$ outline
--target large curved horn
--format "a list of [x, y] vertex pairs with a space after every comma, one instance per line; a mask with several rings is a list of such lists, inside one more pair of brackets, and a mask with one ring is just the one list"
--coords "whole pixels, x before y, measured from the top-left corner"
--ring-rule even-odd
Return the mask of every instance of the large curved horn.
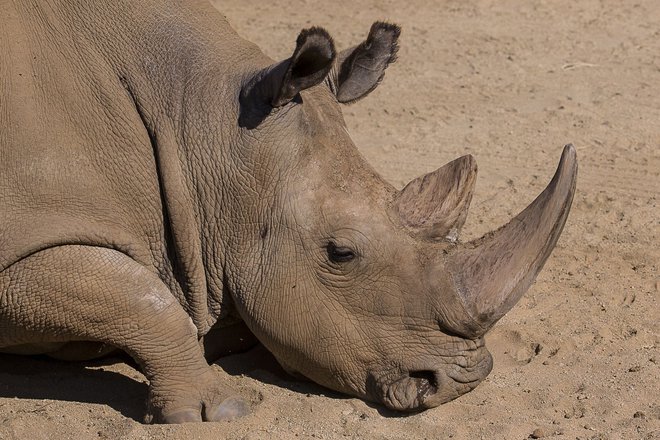
[[413, 180], [400, 191], [395, 202], [395, 207], [404, 224], [419, 238], [431, 240], [443, 240], [456, 241], [461, 228], [465, 222], [475, 186], [477, 174], [477, 167], [476, 162], [470, 154], [459, 158], [430, 173]]
[[457, 292], [471, 318], [478, 322], [482, 328], [487, 329], [511, 309], [533, 282], [557, 242], [568, 215], [575, 190], [577, 171], [577, 161], [575, 148], [570, 144], [565, 146], [555, 175], [544, 191], [524, 210], [505, 226], [475, 241], [458, 246], [446, 257], [447, 266]]

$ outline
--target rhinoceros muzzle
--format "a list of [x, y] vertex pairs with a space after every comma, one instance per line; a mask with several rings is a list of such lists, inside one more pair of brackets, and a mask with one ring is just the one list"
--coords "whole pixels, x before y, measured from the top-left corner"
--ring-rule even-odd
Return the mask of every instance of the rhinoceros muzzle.
[[381, 403], [391, 409], [399, 411], [418, 411], [435, 407], [452, 400], [474, 389], [490, 372], [492, 368], [492, 357], [483, 344], [481, 339], [477, 348], [468, 353], [463, 353], [455, 357], [455, 363], [451, 358], [429, 368], [411, 369], [400, 373], [392, 379], [388, 379], [388, 374], [370, 374], [368, 392], [372, 399]]

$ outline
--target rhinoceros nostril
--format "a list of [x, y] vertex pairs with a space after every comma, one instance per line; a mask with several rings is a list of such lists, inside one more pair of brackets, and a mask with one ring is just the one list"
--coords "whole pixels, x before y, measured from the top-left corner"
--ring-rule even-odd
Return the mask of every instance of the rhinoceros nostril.
[[418, 371], [410, 371], [409, 376], [415, 381], [417, 388], [417, 395], [422, 398], [427, 397], [434, 394], [438, 391], [438, 384], [437, 380], [436, 375], [433, 371], [429, 370], [420, 370]]

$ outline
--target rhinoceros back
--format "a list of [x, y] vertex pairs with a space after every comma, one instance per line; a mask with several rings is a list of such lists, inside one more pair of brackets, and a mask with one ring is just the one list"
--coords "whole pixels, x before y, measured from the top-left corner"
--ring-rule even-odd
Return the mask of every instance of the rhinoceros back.
[[7, 4], [0, 36], [0, 185], [0, 271], [22, 258], [45, 248], [69, 244], [85, 244], [117, 248], [139, 259], [149, 261], [163, 235], [158, 175], [150, 140], [130, 98], [110, 64], [92, 42], [81, 39], [71, 27], [57, 19]]

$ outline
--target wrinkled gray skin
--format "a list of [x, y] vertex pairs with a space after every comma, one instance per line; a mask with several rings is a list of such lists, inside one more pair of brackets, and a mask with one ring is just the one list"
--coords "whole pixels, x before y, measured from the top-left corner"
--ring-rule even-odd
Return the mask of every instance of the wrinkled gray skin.
[[337, 54], [331, 39], [321, 28], [302, 31], [292, 58], [277, 64], [235, 33], [218, 13], [205, 2], [29, 0], [0, 2], [3, 13], [0, 33], [0, 346], [5, 353], [44, 353], [63, 359], [92, 359], [117, 348], [128, 352], [140, 365], [150, 382], [147, 420], [166, 422], [233, 419], [249, 412], [249, 405], [220, 382], [205, 360], [237, 346], [238, 337], [254, 334], [286, 368], [327, 387], [405, 411], [434, 407], [473, 389], [490, 372], [492, 361], [481, 337], [527, 290], [555, 244], [570, 208], [577, 168], [574, 148], [567, 146], [554, 179], [541, 196], [506, 227], [470, 244], [456, 242], [474, 189], [477, 168], [471, 156], [463, 157], [397, 191], [376, 174], [360, 155], [346, 132], [339, 104], [358, 100], [375, 88], [396, 52], [398, 27], [375, 23], [366, 42]]

